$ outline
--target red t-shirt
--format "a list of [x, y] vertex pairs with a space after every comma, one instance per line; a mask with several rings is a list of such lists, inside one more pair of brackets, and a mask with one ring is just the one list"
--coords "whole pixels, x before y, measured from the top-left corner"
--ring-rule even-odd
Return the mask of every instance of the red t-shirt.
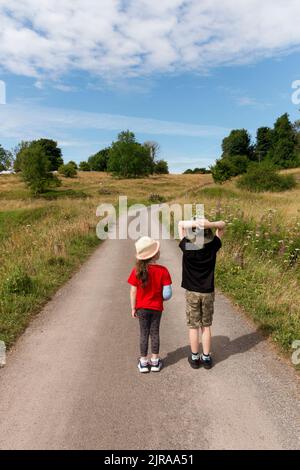
[[163, 266], [156, 264], [149, 264], [148, 269], [148, 280], [146, 286], [143, 288], [141, 284], [141, 281], [137, 279], [136, 273], [136, 269], [134, 267], [128, 279], [128, 283], [132, 285], [137, 287], [136, 304], [136, 309], [141, 309], [139, 308], [161, 311], [163, 310], [163, 302], [162, 291], [164, 286], [172, 284], [171, 277], [168, 270]]

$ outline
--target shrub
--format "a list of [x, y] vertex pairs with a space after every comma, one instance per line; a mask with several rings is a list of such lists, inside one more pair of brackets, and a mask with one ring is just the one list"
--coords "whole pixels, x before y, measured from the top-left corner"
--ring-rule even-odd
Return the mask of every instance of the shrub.
[[107, 171], [107, 167], [109, 156], [109, 148], [105, 148], [93, 155], [88, 158], [88, 162], [90, 166], [91, 171]]
[[33, 286], [33, 282], [31, 277], [20, 267], [16, 266], [12, 272], [5, 280], [3, 285], [3, 289], [5, 293], [12, 294], [27, 294], [32, 291]]
[[71, 161], [68, 162], [68, 165], [73, 165], [73, 166], [77, 171], [78, 167], [77, 163], [71, 160]]
[[81, 163], [80, 161], [79, 168], [82, 171], [90, 171], [91, 169], [89, 163], [85, 161], [82, 161]]
[[168, 164], [167, 161], [163, 160], [159, 160], [155, 162], [154, 163], [154, 173], [157, 174], [169, 174]]
[[62, 165], [59, 167], [58, 172], [62, 175], [66, 177], [71, 178], [75, 177], [77, 175], [77, 171], [72, 162], [70, 162], [70, 163]]
[[152, 193], [151, 195], [150, 193], [148, 200], [150, 201], [148, 202], [155, 203], [162, 203], [166, 201], [165, 197], [162, 196], [158, 194]]
[[216, 183], [222, 183], [231, 178], [237, 176], [246, 172], [249, 164], [249, 160], [247, 156], [241, 155], [235, 155], [228, 157], [224, 157], [216, 161], [216, 163], [211, 169], [213, 178]]
[[295, 187], [296, 183], [293, 175], [283, 175], [279, 174], [277, 170], [269, 162], [265, 162], [258, 164], [256, 163], [249, 166], [248, 172], [241, 176], [237, 183], [237, 185], [239, 188], [248, 190], [253, 192], [272, 191], [272, 192], [283, 191], [291, 189]]
[[232, 165], [229, 159], [223, 158], [218, 160], [217, 160], [215, 165], [211, 168], [213, 179], [215, 183], [222, 183], [231, 178], [232, 176], [233, 170]]

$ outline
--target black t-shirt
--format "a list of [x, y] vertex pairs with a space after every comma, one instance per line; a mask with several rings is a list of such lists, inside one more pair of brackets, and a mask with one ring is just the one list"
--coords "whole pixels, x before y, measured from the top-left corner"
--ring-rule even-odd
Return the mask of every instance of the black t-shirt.
[[182, 287], [190, 291], [205, 293], [214, 292], [214, 274], [216, 259], [216, 254], [222, 245], [220, 238], [214, 236], [213, 240], [205, 245], [200, 249], [190, 249], [193, 247], [190, 241], [186, 238], [184, 238], [180, 241], [179, 246], [183, 252], [182, 269]]

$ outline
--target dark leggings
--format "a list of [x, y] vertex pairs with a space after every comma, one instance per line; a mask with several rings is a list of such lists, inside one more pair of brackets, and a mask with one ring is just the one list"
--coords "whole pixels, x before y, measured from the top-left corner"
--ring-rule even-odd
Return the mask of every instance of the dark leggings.
[[142, 357], [146, 357], [148, 353], [148, 349], [149, 335], [151, 338], [151, 346], [152, 354], [159, 354], [160, 342], [159, 331], [162, 312], [148, 309], [140, 309], [136, 312], [139, 319], [140, 329], [140, 349]]

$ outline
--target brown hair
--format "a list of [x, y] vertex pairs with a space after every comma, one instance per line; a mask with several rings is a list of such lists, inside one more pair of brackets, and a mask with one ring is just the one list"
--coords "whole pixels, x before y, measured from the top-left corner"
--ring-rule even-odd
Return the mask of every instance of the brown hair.
[[151, 258], [146, 260], [137, 260], [136, 263], [136, 273], [137, 279], [141, 281], [143, 289], [145, 287], [148, 281], [148, 266], [153, 260], [156, 256], [156, 255]]

